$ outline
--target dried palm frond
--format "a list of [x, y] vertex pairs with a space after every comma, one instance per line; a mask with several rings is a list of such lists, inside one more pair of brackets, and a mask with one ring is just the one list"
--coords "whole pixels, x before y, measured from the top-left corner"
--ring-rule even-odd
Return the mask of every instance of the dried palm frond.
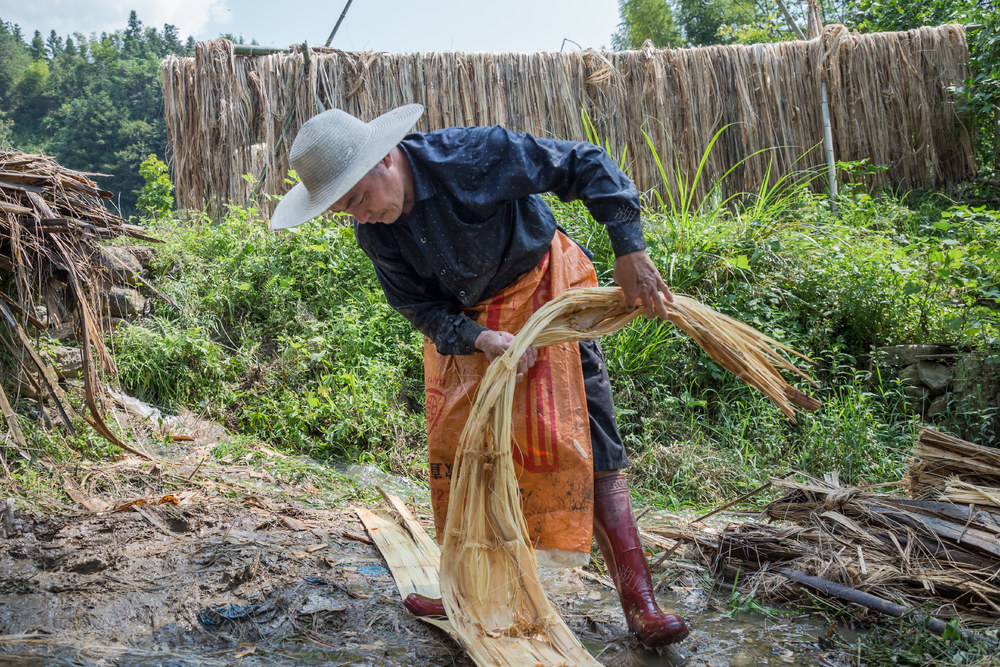
[[[565, 292], [538, 310], [518, 334], [505, 354], [488, 367], [458, 444], [441, 560], [441, 593], [450, 621], [472, 658], [480, 665], [574, 665], [597, 664], [547, 600], [538, 578], [537, 564], [522, 511], [511, 451], [511, 418], [518, 360], [530, 345], [542, 347], [563, 342], [592, 339], [618, 331], [642, 311], [627, 311], [620, 288], [589, 288]], [[720, 314], [688, 297], [676, 296], [670, 308], [670, 321], [687, 332], [715, 359], [769, 396], [791, 417], [794, 408], [815, 409], [820, 403], [792, 391], [769, 362], [794, 370], [770, 345], [791, 351], [753, 329]]]

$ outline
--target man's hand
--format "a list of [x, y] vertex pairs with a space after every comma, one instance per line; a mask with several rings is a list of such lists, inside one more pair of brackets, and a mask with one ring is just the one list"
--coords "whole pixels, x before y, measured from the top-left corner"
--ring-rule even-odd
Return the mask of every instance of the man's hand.
[[628, 310], [634, 310], [640, 302], [648, 318], [658, 317], [666, 320], [668, 313], [664, 301], [668, 303], [673, 302], [673, 295], [661, 277], [655, 265], [643, 249], [618, 257], [614, 266], [613, 279], [623, 290]]
[[[475, 343], [475, 347], [484, 353], [490, 363], [503, 354], [510, 346], [514, 338], [514, 334], [504, 331], [486, 330], [479, 334]], [[520, 381], [529, 368], [534, 365], [538, 354], [537, 349], [533, 346], [529, 346], [518, 361], [516, 381]]]

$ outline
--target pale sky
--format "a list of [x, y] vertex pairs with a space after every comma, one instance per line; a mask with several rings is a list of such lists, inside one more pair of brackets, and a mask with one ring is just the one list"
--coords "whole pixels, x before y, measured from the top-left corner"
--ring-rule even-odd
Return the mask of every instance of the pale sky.
[[[572, 50], [609, 47], [619, 21], [617, 0], [353, 0], [331, 46], [345, 50], [410, 51], [523, 52]], [[261, 45], [283, 47], [306, 40], [310, 45], [323, 46], [348, 0], [281, 0], [86, 0], [0, 0], [0, 20], [19, 25], [27, 41], [37, 28], [45, 38], [53, 28], [62, 38], [77, 32], [87, 36], [126, 28], [129, 11], [134, 9], [145, 27], [161, 29], [166, 22], [177, 26], [182, 40], [191, 35], [197, 40], [213, 39], [224, 33], [243, 36], [248, 43], [254, 38]]]

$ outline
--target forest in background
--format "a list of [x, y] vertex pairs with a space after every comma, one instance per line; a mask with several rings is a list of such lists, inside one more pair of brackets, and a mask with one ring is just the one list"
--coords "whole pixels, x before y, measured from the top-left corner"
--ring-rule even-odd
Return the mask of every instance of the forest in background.
[[[54, 156], [63, 165], [76, 170], [101, 173], [101, 186], [115, 193], [114, 205], [126, 216], [135, 214], [138, 191], [143, 182], [139, 172], [140, 163], [152, 153], [164, 159], [168, 151], [159, 63], [166, 55], [194, 55], [194, 37], [182, 37], [174, 25], [166, 24], [160, 29], [144, 25], [133, 9], [124, 28], [110, 33], [59, 35], [52, 29], [45, 37], [40, 30], [25, 36], [19, 26], [0, 19], [0, 143], [23, 152], [40, 152]], [[235, 42], [243, 44], [244, 39], [226, 35]]]

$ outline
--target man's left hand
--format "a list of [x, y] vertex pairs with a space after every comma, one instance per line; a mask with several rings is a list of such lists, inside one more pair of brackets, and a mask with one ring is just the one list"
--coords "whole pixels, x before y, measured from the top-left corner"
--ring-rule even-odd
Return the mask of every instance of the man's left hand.
[[668, 313], [665, 303], [673, 303], [673, 295], [644, 249], [618, 257], [615, 261], [613, 279], [623, 290], [627, 306], [630, 311], [641, 304], [648, 318], [658, 317], [666, 320]]
[[[488, 362], [492, 362], [506, 352], [515, 338], [514, 334], [506, 331], [495, 331], [487, 329], [479, 333], [474, 346], [486, 355]], [[538, 356], [537, 348], [529, 346], [518, 361], [516, 376], [516, 382], [520, 382], [529, 368], [533, 366]]]

